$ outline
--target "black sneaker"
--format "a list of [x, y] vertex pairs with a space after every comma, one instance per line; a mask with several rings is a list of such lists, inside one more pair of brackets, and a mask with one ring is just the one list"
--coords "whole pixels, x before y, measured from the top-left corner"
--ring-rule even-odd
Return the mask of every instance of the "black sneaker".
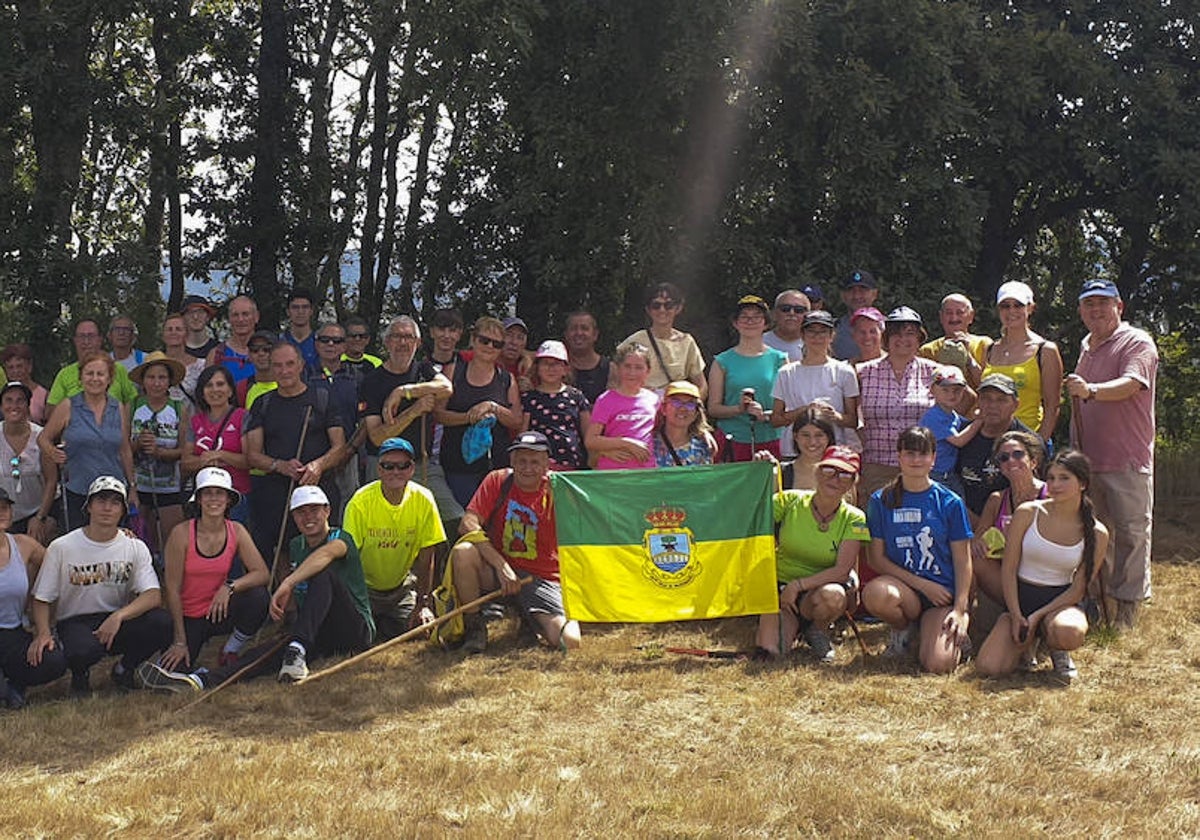
[[480, 614], [466, 614], [464, 618], [464, 636], [461, 649], [468, 654], [479, 654], [486, 651], [488, 640], [488, 634], [486, 624]]
[[90, 680], [88, 670], [72, 672], [70, 687], [70, 692], [72, 696], [81, 697], [87, 696], [91, 694]]
[[18, 710], [22, 708], [26, 705], [26, 701], [25, 694], [23, 689], [8, 682], [4, 689], [5, 702], [10, 710]]
[[123, 690], [134, 690], [138, 687], [135, 680], [135, 675], [134, 671], [127, 669], [119, 673], [115, 664], [111, 673], [111, 678], [114, 685]]

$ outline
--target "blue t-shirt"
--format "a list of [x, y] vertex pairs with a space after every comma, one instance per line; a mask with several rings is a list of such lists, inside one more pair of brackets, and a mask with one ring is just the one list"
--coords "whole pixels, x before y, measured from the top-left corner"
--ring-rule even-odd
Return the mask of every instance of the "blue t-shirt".
[[936, 439], [936, 457], [932, 472], [939, 474], [947, 474], [955, 470], [959, 449], [947, 441], [948, 437], [961, 431], [967, 424], [966, 418], [956, 412], [949, 412], [935, 404], [922, 416], [919, 425], [930, 429]]
[[890, 485], [875, 491], [869, 501], [867, 519], [871, 538], [884, 540], [884, 553], [892, 562], [919, 577], [935, 582], [955, 593], [955, 580], [951, 543], [973, 538], [964, 503], [955, 493], [934, 481], [927, 490], [917, 493], [905, 491], [900, 505], [892, 509], [884, 506], [884, 494], [891, 495]]

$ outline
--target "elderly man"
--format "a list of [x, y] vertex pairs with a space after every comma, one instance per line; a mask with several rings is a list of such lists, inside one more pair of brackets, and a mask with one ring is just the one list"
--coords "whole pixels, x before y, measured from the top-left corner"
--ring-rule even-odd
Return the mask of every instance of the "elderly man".
[[[171, 644], [172, 618], [161, 606], [160, 586], [146, 545], [119, 527], [127, 512], [126, 487], [117, 477], [100, 476], [90, 484], [85, 505], [89, 523], [51, 542], [31, 593], [34, 636], [28, 651], [28, 662], [35, 667], [60, 643], [72, 676], [71, 693], [84, 694], [90, 690], [89, 669], [106, 655], [122, 655], [112, 670], [113, 683], [125, 688], [135, 688], [134, 673], [139, 664]], [[50, 624], [53, 609], [57, 632], [53, 635]]]
[[860, 354], [852, 333], [852, 322], [854, 314], [860, 310], [875, 306], [878, 295], [877, 283], [872, 273], [864, 269], [856, 269], [842, 282], [841, 299], [846, 308], [846, 313], [838, 319], [836, 335], [831, 352], [832, 356], [840, 360], [851, 360]]
[[138, 332], [134, 320], [126, 314], [119, 314], [110, 321], [108, 337], [111, 350], [110, 354], [116, 363], [130, 372], [144, 361], [145, 352], [135, 347]]
[[978, 404], [981, 426], [973, 439], [959, 449], [955, 472], [961, 477], [965, 491], [964, 498], [973, 529], [978, 525], [978, 519], [989, 496], [993, 491], [1005, 489], [1008, 483], [991, 457], [995, 440], [1009, 430], [1026, 431], [1036, 437], [1036, 433], [1015, 418], [1018, 400], [1016, 383], [1005, 374], [994, 373], [982, 378], [978, 393]]
[[524, 393], [532, 386], [527, 374], [533, 363], [533, 353], [527, 350], [528, 329], [523, 319], [514, 316], [503, 319], [505, 342], [498, 361], [517, 381], [520, 392]]
[[346, 462], [339, 467], [335, 478], [341, 499], [347, 501], [360, 486], [357, 453], [364, 435], [355, 436], [358, 415], [359, 383], [354, 373], [342, 360], [342, 351], [346, 344], [345, 329], [338, 323], [328, 323], [320, 326], [316, 333], [316, 344], [319, 361], [316, 369], [307, 369], [307, 380], [309, 384], [328, 390], [333, 404], [341, 420], [345, 438], [352, 454], [348, 455]]
[[[548, 478], [549, 445], [545, 436], [537, 431], [520, 433], [509, 447], [511, 467], [489, 473], [473, 496], [460, 526], [461, 539], [450, 552], [459, 600], [465, 604], [499, 588], [516, 605], [547, 644], [565, 651], [580, 646], [579, 622], [567, 621], [562, 602], [554, 513]], [[487, 647], [488, 634], [482, 615], [478, 611], [465, 613], [464, 652], [481, 654]], [[519, 574], [529, 575], [533, 580], [523, 587], [519, 581]]]
[[971, 301], [963, 294], [953, 293], [943, 297], [939, 311], [939, 318], [944, 335], [925, 344], [919, 349], [919, 355], [946, 364], [955, 366], [962, 370], [972, 388], [977, 388], [986, 361], [987, 353], [992, 341], [989, 337], [969, 333], [976, 314]]
[[[60, 402], [82, 392], [79, 359], [89, 353], [101, 351], [101, 334], [97, 321], [90, 319], [84, 319], [77, 322], [73, 335], [73, 341], [77, 360], [60, 369], [53, 382], [46, 400], [47, 412]], [[137, 396], [137, 389], [123, 366], [116, 365], [113, 380], [109, 388], [109, 394], [120, 402], [129, 405]]]
[[1084, 338], [1076, 371], [1065, 379], [1066, 388], [1074, 404], [1072, 443], [1090, 457], [1093, 473], [1090, 491], [1098, 512], [1111, 534], [1106, 565], [1109, 595], [1118, 601], [1117, 624], [1130, 629], [1136, 622], [1142, 601], [1151, 597], [1151, 537], [1153, 506], [1153, 467], [1155, 432], [1155, 387], [1159, 357], [1151, 335], [1123, 321], [1124, 303], [1114, 282], [1095, 279], [1084, 284], [1079, 297], [1079, 313], [1088, 333]]
[[610, 372], [610, 359], [597, 351], [596, 346], [600, 333], [596, 320], [590, 312], [579, 310], [568, 314], [565, 322], [564, 341], [567, 350], [568, 360], [576, 385], [593, 404], [598, 396], [608, 388]]
[[366, 352], [372, 337], [370, 327], [365, 319], [357, 315], [347, 317], [342, 324], [346, 337], [345, 348], [340, 357], [341, 361], [356, 378], [356, 382], [360, 384], [367, 374], [382, 364], [382, 359]]
[[765, 344], [786, 354], [789, 362], [802, 361], [804, 344], [802, 336], [802, 327], [804, 316], [811, 310], [811, 303], [804, 293], [795, 289], [788, 289], [778, 294], [774, 302], [773, 315], [774, 328], [763, 335], [763, 340]]
[[207, 358], [207, 365], [223, 365], [230, 373], [236, 387], [239, 383], [252, 377], [255, 373], [255, 366], [251, 354], [249, 343], [257, 328], [260, 316], [256, 301], [246, 296], [239, 295], [230, 300], [228, 306], [228, 315], [230, 326], [230, 335], [210, 352]]
[[432, 621], [431, 600], [435, 546], [447, 540], [433, 494], [413, 480], [416, 463], [414, 447], [402, 436], [385, 440], [379, 450], [378, 479], [360, 488], [350, 500], [345, 510], [344, 527], [358, 545], [379, 642], [393, 638], [411, 627]]

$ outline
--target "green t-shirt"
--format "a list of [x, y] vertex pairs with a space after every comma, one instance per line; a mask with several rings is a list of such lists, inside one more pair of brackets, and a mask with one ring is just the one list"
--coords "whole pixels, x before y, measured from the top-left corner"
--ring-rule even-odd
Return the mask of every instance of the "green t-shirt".
[[786, 490], [773, 495], [774, 521], [780, 524], [777, 554], [777, 581], [784, 582], [807, 577], [835, 566], [840, 545], [845, 541], [869, 542], [871, 538], [866, 523], [866, 517], [860, 509], [843, 501], [841, 507], [830, 522], [827, 531], [821, 531], [811, 509], [812, 491]]
[[[348, 548], [344, 556], [333, 561], [331, 567], [349, 591], [355, 603], [356, 608], [363, 617], [370, 629], [371, 637], [374, 638], [375, 630], [365, 579], [357, 547], [352, 536], [339, 528], [330, 528], [325, 543], [335, 540], [342, 540]], [[314, 550], [320, 546], [309, 547], [303, 535], [295, 536], [289, 546], [289, 557], [292, 570], [300, 566]], [[302, 605], [307, 586], [296, 587], [295, 594], [298, 605]]]
[[[79, 364], [75, 362], [65, 366], [56, 375], [48, 394], [47, 405], [51, 406], [82, 392]], [[108, 390], [109, 395], [126, 405], [131, 404], [138, 395], [137, 388], [122, 365], [116, 363], [114, 379]]]

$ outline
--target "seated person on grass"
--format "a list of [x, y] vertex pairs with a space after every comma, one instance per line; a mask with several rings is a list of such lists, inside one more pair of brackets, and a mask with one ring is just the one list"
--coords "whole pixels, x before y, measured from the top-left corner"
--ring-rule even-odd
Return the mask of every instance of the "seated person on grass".
[[[513, 600], [547, 644], [565, 651], [580, 646], [579, 622], [566, 620], [562, 601], [553, 505], [549, 485], [549, 442], [540, 432], [522, 432], [508, 448], [512, 467], [489, 472], [472, 498], [459, 528], [463, 538], [450, 550], [454, 578], [460, 603], [467, 603], [499, 588], [507, 598]], [[480, 654], [487, 648], [487, 629], [482, 616], [478, 611], [464, 613], [465, 631], [463, 651]], [[518, 580], [526, 574], [534, 579], [523, 587]]]
[[330, 507], [328, 498], [318, 485], [296, 487], [290, 499], [290, 511], [300, 534], [289, 543], [291, 571], [279, 584], [270, 602], [270, 617], [281, 622], [294, 598], [297, 606], [294, 621], [284, 634], [289, 644], [273, 653], [274, 641], [245, 652], [239, 660], [211, 671], [185, 673], [168, 671], [151, 662], [138, 671], [146, 688], [175, 692], [189, 692], [219, 685], [243, 667], [240, 663], [257, 663], [247, 676], [256, 676], [277, 669], [279, 682], [298, 682], [308, 675], [307, 659], [321, 656], [358, 653], [370, 647], [375, 632], [362, 568], [354, 541], [344, 530], [329, 526]]

